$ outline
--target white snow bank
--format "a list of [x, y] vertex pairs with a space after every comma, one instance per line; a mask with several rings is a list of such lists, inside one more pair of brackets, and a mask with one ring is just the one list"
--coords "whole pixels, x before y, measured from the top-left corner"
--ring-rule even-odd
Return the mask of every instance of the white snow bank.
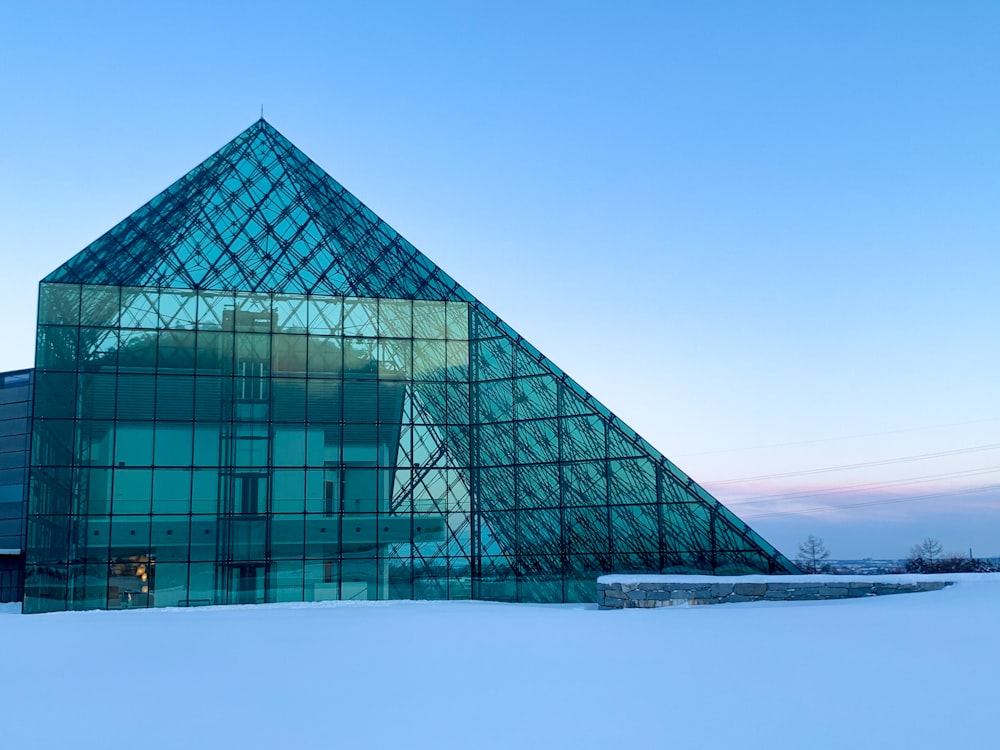
[[956, 576], [958, 584], [934, 593], [820, 602], [775, 603], [603, 612], [592, 606], [559, 605], [537, 606], [473, 602], [287, 605], [0, 616], [0, 708], [4, 716], [4, 746], [14, 748], [375, 748], [713, 748], [824, 750], [983, 748], [995, 746], [996, 675], [1000, 672], [996, 630], [1000, 617], [1000, 575]]

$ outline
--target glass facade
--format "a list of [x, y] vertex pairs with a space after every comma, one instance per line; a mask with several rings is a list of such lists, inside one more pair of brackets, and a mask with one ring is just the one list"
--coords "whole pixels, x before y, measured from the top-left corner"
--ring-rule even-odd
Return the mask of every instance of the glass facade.
[[351, 599], [474, 598], [525, 601], [593, 601], [595, 576], [610, 572], [794, 572], [794, 566], [638, 436], [262, 120], [44, 280], [40, 291], [24, 611]]

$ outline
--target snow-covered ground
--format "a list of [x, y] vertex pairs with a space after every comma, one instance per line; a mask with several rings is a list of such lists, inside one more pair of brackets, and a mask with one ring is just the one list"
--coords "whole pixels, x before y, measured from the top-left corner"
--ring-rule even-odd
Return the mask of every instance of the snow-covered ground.
[[58, 614], [19, 616], [10, 605], [0, 609], [0, 740], [2, 748], [518, 748], [808, 748], [814, 750], [997, 748], [995, 713], [1000, 691], [1000, 574], [951, 576], [960, 583], [939, 592], [840, 601], [748, 604], [612, 611], [574, 605], [517, 605], [475, 602], [338, 603]]

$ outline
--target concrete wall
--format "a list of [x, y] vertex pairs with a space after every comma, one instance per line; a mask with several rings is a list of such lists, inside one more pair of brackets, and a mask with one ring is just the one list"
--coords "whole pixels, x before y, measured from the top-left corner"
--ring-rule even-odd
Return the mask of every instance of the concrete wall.
[[822, 580], [809, 580], [804, 576], [762, 581], [758, 577], [746, 582], [730, 579], [708, 581], [648, 580], [648, 576], [635, 580], [598, 580], [598, 605], [603, 609], [648, 608], [687, 604], [714, 604], [759, 601], [793, 601], [839, 599], [938, 590], [950, 585], [950, 581], [933, 580], [923, 581], [887, 581], [882, 578], [867, 580], [849, 577], [831, 581], [826, 575]]

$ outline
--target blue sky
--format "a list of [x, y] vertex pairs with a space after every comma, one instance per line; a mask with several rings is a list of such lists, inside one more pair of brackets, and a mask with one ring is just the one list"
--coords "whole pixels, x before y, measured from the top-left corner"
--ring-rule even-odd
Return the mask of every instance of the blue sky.
[[0, 241], [2, 249], [0, 370], [31, 365], [36, 281], [252, 123], [260, 112], [298, 146], [623, 418], [789, 554], [809, 532], [825, 537], [835, 556], [898, 556], [926, 535], [940, 537], [946, 548], [1000, 556], [1000, 375], [998, 260], [1000, 175], [1000, 7], [993, 3], [526, 3], [112, 3], [14, 2], [0, 7]]

